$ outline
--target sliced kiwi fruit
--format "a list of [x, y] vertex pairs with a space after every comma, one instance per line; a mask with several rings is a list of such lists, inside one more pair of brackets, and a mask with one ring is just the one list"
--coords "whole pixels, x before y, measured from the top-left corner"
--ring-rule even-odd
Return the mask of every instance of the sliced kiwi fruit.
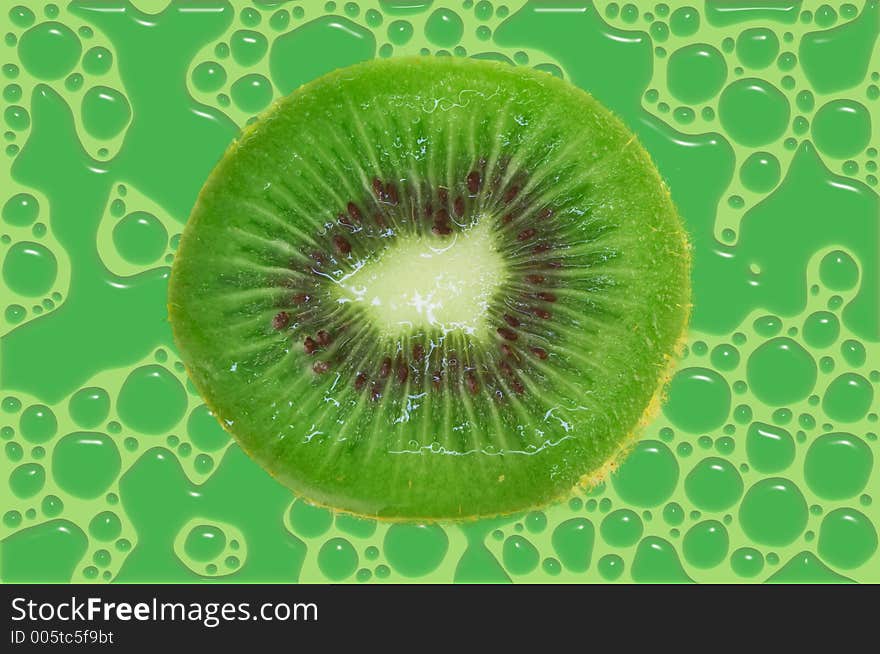
[[282, 482], [309, 500], [359, 514], [394, 519], [454, 519], [508, 513], [544, 504], [606, 474], [656, 404], [689, 313], [689, 251], [683, 225], [649, 156], [626, 127], [587, 93], [549, 74], [483, 61], [423, 57], [374, 61], [331, 72], [276, 103], [231, 146], [206, 182], [184, 232], [171, 276], [169, 310], [176, 341], [191, 378], [220, 422], [255, 460]]

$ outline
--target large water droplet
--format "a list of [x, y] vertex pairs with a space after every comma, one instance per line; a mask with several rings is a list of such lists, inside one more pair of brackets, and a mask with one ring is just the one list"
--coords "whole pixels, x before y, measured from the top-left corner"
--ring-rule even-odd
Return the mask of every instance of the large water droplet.
[[759, 399], [772, 406], [778, 406], [802, 400], [813, 390], [817, 376], [817, 366], [811, 355], [801, 346], [790, 338], [782, 337], [770, 340], [758, 347], [750, 356], [747, 367], [747, 375], [751, 389]]
[[59, 487], [72, 494], [82, 498], [95, 498], [102, 494], [116, 478], [121, 466], [121, 460], [116, 444], [106, 434], [94, 432], [75, 432], [64, 437], [56, 444], [52, 457], [52, 474]]
[[39, 24], [29, 29], [22, 35], [18, 45], [18, 53], [25, 70], [38, 78], [45, 80], [56, 80], [65, 76], [74, 68], [80, 57], [82, 46], [76, 34], [68, 27], [58, 22], [51, 21]]
[[667, 399], [663, 409], [666, 416], [682, 429], [695, 433], [699, 433], [711, 430], [723, 424], [729, 414], [731, 399], [730, 389], [724, 378], [715, 371], [705, 368], [688, 368], [677, 372], [668, 386]]
[[819, 530], [818, 551], [820, 556], [831, 564], [844, 569], [856, 568], [865, 563], [877, 550], [878, 542], [877, 532], [870, 519], [861, 512], [851, 508], [841, 508], [830, 512], [824, 519]]
[[808, 514], [806, 502], [800, 490], [792, 481], [782, 478], [770, 478], [759, 481], [747, 491], [740, 506], [740, 522], [747, 536], [759, 543], [774, 546], [782, 546], [790, 544], [802, 533], [807, 523]]
[[132, 371], [126, 379], [120, 390], [117, 402], [117, 408], [120, 417], [130, 428], [149, 434], [159, 434], [171, 428], [182, 418], [187, 406], [187, 397], [183, 386], [173, 374], [159, 365], [147, 365]]
[[804, 477], [811, 490], [823, 499], [836, 500], [852, 497], [861, 492], [867, 485], [873, 465], [873, 454], [867, 444], [861, 439], [851, 434], [843, 433], [831, 433], [819, 437], [811, 444], [804, 461]]
[[721, 95], [718, 110], [722, 125], [731, 137], [741, 144], [748, 146], [760, 146], [770, 143], [783, 135], [788, 124], [790, 113], [789, 103], [784, 94], [767, 81], [755, 78], [736, 80], [727, 86]]
[[664, 443], [654, 440], [646, 440], [638, 443], [611, 479], [616, 491], [625, 502], [638, 506], [651, 507], [661, 504], [672, 494], [678, 481], [679, 467], [676, 458]]
[[11, 246], [7, 252], [3, 262], [2, 274], [3, 278], [9, 289], [16, 293], [31, 297], [44, 295], [51, 290], [57, 276], [57, 261], [53, 253], [43, 245], [33, 242], [19, 242]]

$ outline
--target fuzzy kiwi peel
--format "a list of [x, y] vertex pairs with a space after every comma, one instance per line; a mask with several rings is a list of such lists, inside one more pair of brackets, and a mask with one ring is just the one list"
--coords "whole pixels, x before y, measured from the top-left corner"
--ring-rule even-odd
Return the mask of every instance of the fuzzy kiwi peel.
[[462, 519], [510, 513], [544, 504], [597, 481], [613, 468], [657, 407], [675, 355], [683, 341], [689, 312], [689, 250], [685, 231], [658, 172], [632, 132], [588, 94], [548, 74], [489, 62], [449, 58], [404, 58], [368, 62], [327, 74], [277, 102], [232, 144], [207, 180], [181, 238], [169, 286], [169, 313], [177, 345], [191, 378], [221, 424], [274, 477], [311, 501], [355, 514], [388, 519]]

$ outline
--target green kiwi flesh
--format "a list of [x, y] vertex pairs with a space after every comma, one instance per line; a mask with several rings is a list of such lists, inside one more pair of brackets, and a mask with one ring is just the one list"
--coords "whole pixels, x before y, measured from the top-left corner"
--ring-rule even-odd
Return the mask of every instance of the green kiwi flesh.
[[378, 60], [335, 71], [308, 84], [276, 103], [231, 146], [206, 182], [184, 232], [172, 270], [168, 307], [176, 342], [192, 379], [216, 417], [250, 455], [283, 484], [313, 501], [358, 514], [394, 519], [452, 519], [509, 513], [550, 502], [601, 471], [623, 451], [657, 397], [686, 326], [689, 307], [689, 251], [683, 226], [651, 159], [623, 123], [584, 91], [545, 73], [483, 61], [426, 57]]

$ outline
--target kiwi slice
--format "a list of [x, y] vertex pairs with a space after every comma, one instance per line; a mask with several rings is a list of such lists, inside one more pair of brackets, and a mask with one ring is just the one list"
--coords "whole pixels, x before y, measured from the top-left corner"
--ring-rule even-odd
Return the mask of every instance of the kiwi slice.
[[484, 61], [425, 57], [372, 61], [326, 74], [276, 103], [233, 144], [207, 180], [183, 234], [171, 276], [169, 310], [177, 345], [194, 383], [219, 420], [247, 452], [279, 480], [310, 500], [359, 514], [389, 518], [450, 519], [507, 513], [546, 503], [607, 472], [656, 402], [689, 312], [689, 252], [683, 225], [649, 156], [620, 121], [586, 93], [548, 74]]

